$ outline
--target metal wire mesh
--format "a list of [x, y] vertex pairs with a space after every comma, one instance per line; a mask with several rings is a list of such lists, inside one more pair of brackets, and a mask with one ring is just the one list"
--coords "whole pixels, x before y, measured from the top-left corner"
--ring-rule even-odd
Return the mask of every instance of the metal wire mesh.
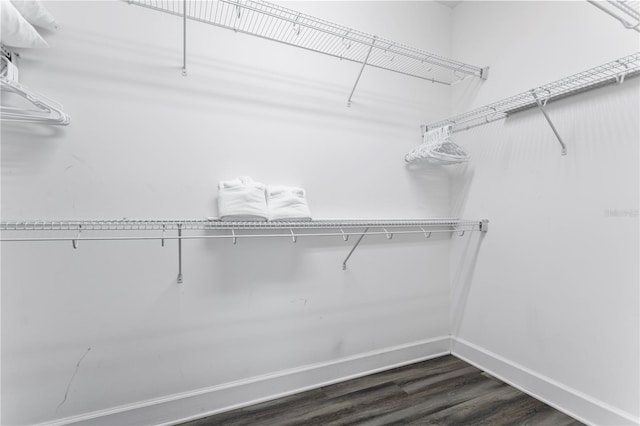
[[[342, 237], [346, 242], [349, 236], [374, 235], [384, 235], [390, 240], [394, 234], [416, 234], [421, 233], [428, 237], [433, 233], [458, 233], [463, 236], [465, 232], [487, 231], [488, 220], [478, 221], [450, 219], [423, 219], [375, 220], [318, 220], [301, 222], [293, 221], [263, 222], [229, 222], [213, 220], [113, 220], [35, 221], [0, 221], [1, 242], [71, 241], [76, 249], [79, 241], [118, 241], [151, 240], [168, 240], [223, 239], [233, 239], [235, 245], [236, 239], [284, 237], [292, 238], [295, 243], [298, 237]], [[186, 236], [182, 231], [201, 231]], [[37, 231], [24, 237], [24, 231]], [[111, 231], [120, 231], [118, 235], [113, 235]], [[49, 231], [62, 231], [49, 235]], [[68, 235], [68, 231], [73, 231], [74, 235]], [[155, 231], [148, 233], [139, 231]]]
[[159, 230], [269, 230], [309, 229], [383, 227], [388, 228], [417, 227], [429, 228], [438, 227], [452, 227], [469, 229], [479, 226], [479, 221], [448, 219], [410, 219], [388, 220], [381, 219], [367, 220], [328, 220], [296, 221], [246, 222], [238, 222], [214, 220], [86, 220], [52, 221], [41, 220], [27, 221], [0, 221], [0, 231], [66, 231], [70, 230], [79, 231], [136, 231]]
[[[188, 0], [186, 4], [186, 18], [193, 20], [294, 46], [346, 60], [361, 63], [366, 61], [367, 65], [444, 84], [450, 84], [471, 75], [481, 77], [483, 72], [482, 68], [456, 61], [419, 49], [378, 37], [286, 8], [278, 5], [258, 0], [208, 0], [198, 1]], [[130, 3], [183, 17], [183, 0], [131, 0]]]
[[621, 83], [625, 80], [640, 75], [640, 52], [628, 56], [533, 89], [495, 102], [479, 108], [427, 125], [427, 130], [448, 125], [453, 125], [453, 132], [469, 129], [495, 121], [503, 119], [514, 113], [537, 106], [536, 97], [547, 103], [613, 83]]

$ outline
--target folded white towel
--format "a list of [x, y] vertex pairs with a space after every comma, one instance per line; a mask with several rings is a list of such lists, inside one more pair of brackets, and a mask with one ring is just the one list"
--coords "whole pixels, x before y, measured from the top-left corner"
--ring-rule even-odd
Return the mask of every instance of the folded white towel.
[[268, 216], [268, 212], [265, 195], [265, 185], [258, 182], [254, 182], [250, 177], [242, 177], [232, 180], [219, 182], [218, 187], [219, 193], [218, 202], [219, 215], [222, 221], [266, 221]]
[[304, 189], [296, 187], [282, 186], [268, 186], [267, 192], [268, 217], [270, 221], [288, 220], [305, 221], [311, 220], [311, 214], [307, 202]]

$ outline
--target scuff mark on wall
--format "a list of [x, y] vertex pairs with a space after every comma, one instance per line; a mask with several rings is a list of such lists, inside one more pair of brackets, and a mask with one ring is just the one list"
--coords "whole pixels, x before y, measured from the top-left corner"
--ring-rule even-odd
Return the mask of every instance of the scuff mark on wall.
[[69, 391], [74, 380], [76, 375], [77, 375], [80, 365], [86, 356], [87, 356], [91, 349], [91, 347], [90, 346], [78, 361], [76, 365], [76, 367], [73, 374], [70, 379], [67, 385], [63, 399], [58, 405], [56, 409], [56, 413], [60, 408], [66, 401], [67, 400]]

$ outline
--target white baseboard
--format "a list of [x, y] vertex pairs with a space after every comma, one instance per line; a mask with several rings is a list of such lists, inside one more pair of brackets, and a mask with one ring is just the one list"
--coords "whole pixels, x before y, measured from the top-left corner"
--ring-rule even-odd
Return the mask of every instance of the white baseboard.
[[86, 426], [107, 426], [111, 425], [128, 426], [153, 425], [170, 425], [195, 419], [312, 389], [432, 358], [449, 354], [450, 340], [449, 336], [435, 338], [357, 355], [328, 362], [305, 366], [198, 390], [146, 401], [138, 403], [61, 419], [54, 422], [44, 423], [39, 426], [59, 426], [72, 424]]
[[498, 355], [476, 345], [459, 338], [451, 337], [451, 354], [483, 370], [505, 382], [586, 424], [601, 426], [617, 426], [638, 425], [640, 421], [631, 414], [618, 409], [527, 368], [510, 361]]
[[53, 422], [44, 423], [38, 426], [61, 426], [65, 425], [88, 426], [110, 426], [171, 425], [274, 399], [281, 397], [440, 356], [451, 354], [491, 374], [509, 384], [586, 424], [601, 426], [619, 426], [636, 425], [640, 423], [634, 416], [513, 362], [463, 339], [446, 336], [361, 354], [324, 363], [314, 364], [247, 379], [133, 404], [61, 419]]

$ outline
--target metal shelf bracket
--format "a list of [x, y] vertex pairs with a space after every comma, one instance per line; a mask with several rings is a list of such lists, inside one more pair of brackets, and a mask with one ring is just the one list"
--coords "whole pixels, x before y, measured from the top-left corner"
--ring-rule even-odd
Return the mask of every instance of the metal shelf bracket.
[[369, 228], [367, 227], [359, 237], [355, 244], [350, 251], [343, 262], [342, 269], [345, 270], [347, 269], [347, 262], [364, 237], [366, 234]]
[[531, 93], [538, 107], [542, 113], [544, 117], [550, 126], [561, 146], [561, 154], [566, 156], [567, 152], [566, 146], [554, 125], [544, 108], [546, 105], [546, 100], [542, 101], [537, 95], [533, 89]]
[[182, 224], [178, 224], [177, 226], [178, 238], [178, 270], [177, 283], [179, 284], [183, 283], [182, 266]]
[[186, 59], [186, 46], [187, 28], [186, 30], [187, 24], [187, 7], [186, 0], [183, 0], [183, 65], [181, 70], [182, 76], [187, 76]]
[[377, 39], [377, 36], [373, 36], [370, 47], [369, 48], [360, 70], [350, 94], [347, 102], [347, 106], [350, 107], [352, 98], [359, 81], [369, 58], [371, 54], [372, 50]]

